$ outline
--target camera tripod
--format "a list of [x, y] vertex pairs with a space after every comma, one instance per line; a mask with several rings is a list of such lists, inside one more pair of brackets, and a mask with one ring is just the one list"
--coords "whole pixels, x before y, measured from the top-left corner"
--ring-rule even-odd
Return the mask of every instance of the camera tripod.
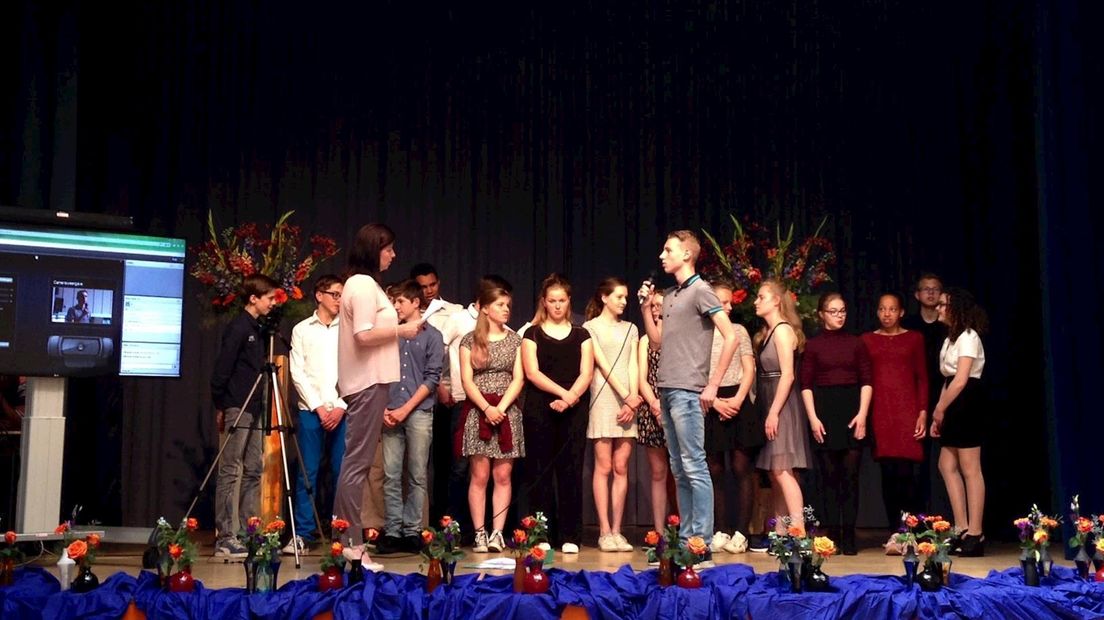
[[[292, 544], [294, 551], [296, 569], [301, 568], [301, 557], [299, 545], [295, 543], [298, 537], [296, 529], [293, 497], [288, 462], [286, 434], [291, 434], [291, 443], [294, 447], [304, 488], [308, 496], [316, 524], [321, 529], [322, 522], [318, 513], [313, 490], [309, 481], [298, 442], [294, 435], [294, 427], [290, 423], [285, 423], [284, 394], [279, 382], [277, 372], [278, 368], [274, 360], [274, 344], [276, 329], [272, 322], [266, 322], [261, 329], [268, 337], [267, 360], [254, 382], [252, 387], [221, 445], [185, 515], [185, 520], [190, 516], [219, 464], [233, 433], [244, 431], [250, 433], [260, 431], [263, 437], [275, 432], [279, 433], [282, 465], [288, 512], [287, 522], [291, 524]], [[243, 413], [260, 388], [261, 422], [258, 426], [256, 418], [251, 426], [244, 427], [239, 426]], [[276, 425], [271, 424], [271, 404], [275, 403]]]

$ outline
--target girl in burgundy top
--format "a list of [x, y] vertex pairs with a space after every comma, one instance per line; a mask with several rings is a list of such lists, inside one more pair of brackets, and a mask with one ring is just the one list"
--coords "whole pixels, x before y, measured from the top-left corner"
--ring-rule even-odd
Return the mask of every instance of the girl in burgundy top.
[[861, 441], [866, 437], [866, 420], [872, 394], [871, 363], [865, 346], [858, 336], [842, 331], [846, 318], [846, 305], [838, 292], [821, 295], [818, 305], [818, 314], [822, 327], [821, 332], [807, 343], [802, 363], [801, 376], [802, 396], [815, 443], [813, 447], [824, 490], [824, 508], [822, 518], [830, 536], [839, 541], [841, 550], [846, 555], [856, 555], [855, 528], [858, 500], [859, 467], [861, 459]]
[[873, 369], [873, 391], [871, 425], [874, 444], [873, 457], [881, 465], [883, 498], [890, 530], [897, 531], [903, 511], [916, 511], [921, 505], [922, 497], [917, 482], [919, 478], [919, 465], [923, 460], [923, 440], [926, 435], [927, 421], [926, 403], [928, 388], [924, 337], [922, 333], [902, 328], [900, 322], [904, 313], [902, 299], [894, 293], [881, 295], [877, 310], [877, 316], [881, 326], [878, 330], [863, 335], [862, 339], [869, 352]]

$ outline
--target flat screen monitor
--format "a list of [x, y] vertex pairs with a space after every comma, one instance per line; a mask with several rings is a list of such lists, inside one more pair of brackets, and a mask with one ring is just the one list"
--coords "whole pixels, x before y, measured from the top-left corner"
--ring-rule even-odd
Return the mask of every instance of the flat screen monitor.
[[0, 374], [43, 376], [86, 376], [116, 374], [123, 376], [180, 377], [185, 248], [184, 239], [0, 222]]

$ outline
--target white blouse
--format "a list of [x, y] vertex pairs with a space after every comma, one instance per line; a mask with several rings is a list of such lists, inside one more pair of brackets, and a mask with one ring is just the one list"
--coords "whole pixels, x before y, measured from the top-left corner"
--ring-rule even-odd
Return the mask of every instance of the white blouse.
[[981, 378], [985, 360], [984, 349], [979, 335], [973, 329], [966, 329], [953, 344], [949, 338], [944, 341], [940, 356], [940, 370], [942, 375], [946, 377], [953, 377], [957, 371], [959, 357], [968, 357], [974, 359], [970, 371], [970, 378]]

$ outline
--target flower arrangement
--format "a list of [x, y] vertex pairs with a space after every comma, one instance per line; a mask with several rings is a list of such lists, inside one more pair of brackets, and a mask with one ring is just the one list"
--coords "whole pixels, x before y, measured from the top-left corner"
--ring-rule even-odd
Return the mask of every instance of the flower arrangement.
[[[790, 562], [799, 559], [811, 559], [814, 538], [810, 537], [808, 533], [810, 530], [815, 531], [819, 524], [811, 505], [803, 508], [803, 517], [804, 525], [797, 525], [789, 515], [781, 517], [782, 532], [771, 531], [768, 536], [768, 552], [775, 557], [783, 567]], [[778, 522], [772, 519], [770, 523], [772, 530], [777, 526]]]
[[954, 533], [951, 524], [940, 515], [926, 515], [919, 518], [924, 524], [926, 529], [917, 536], [931, 543], [935, 546], [935, 561], [944, 562], [949, 562], [949, 554]]
[[321, 235], [309, 236], [309, 254], [303, 255], [306, 249], [301, 242], [301, 228], [287, 222], [294, 211], [288, 211], [278, 218], [273, 226], [265, 226], [250, 222], [223, 229], [221, 233], [216, 230], [212, 212], [208, 216], [208, 240], [191, 249], [196, 259], [188, 273], [206, 287], [203, 294], [204, 308], [209, 323], [223, 316], [233, 316], [238, 306], [234, 303], [239, 293], [243, 279], [256, 273], [267, 275], [280, 283], [282, 288], [277, 291], [276, 304], [288, 302], [286, 315], [291, 318], [308, 316], [314, 305], [304, 299], [303, 284], [321, 263], [334, 256], [338, 250], [336, 242], [332, 238]]
[[1021, 559], [1027, 560], [1032, 559], [1037, 562], [1043, 561], [1047, 557], [1051, 530], [1057, 528], [1059, 524], [1059, 519], [1043, 514], [1034, 503], [1027, 516], [1016, 519], [1013, 524], [1019, 529], [1020, 546], [1022, 550]]
[[197, 549], [196, 545], [190, 538], [190, 533], [198, 530], [198, 521], [194, 518], [188, 518], [181, 522], [180, 526], [174, 529], [162, 516], [156, 523], [156, 537], [159, 561], [159, 568], [163, 576], [167, 576], [175, 572], [188, 570], [194, 562]]
[[511, 538], [505, 543], [518, 560], [531, 554], [531, 550], [541, 543], [547, 541], [547, 519], [543, 512], [538, 512], [533, 516], [526, 516], [521, 521], [522, 529], [515, 529]]
[[662, 534], [653, 530], [648, 531], [644, 538], [644, 544], [643, 548], [649, 563], [653, 564], [663, 559], [672, 560], [680, 550], [681, 544], [679, 532], [680, 528], [680, 516], [672, 514], [668, 516]]
[[446, 514], [440, 521], [440, 529], [426, 527], [422, 533], [423, 546], [420, 554], [428, 560], [438, 560], [445, 564], [455, 563], [461, 559], [464, 555], [461, 549], [461, 532], [459, 523]]
[[732, 301], [735, 313], [745, 322], [750, 322], [755, 316], [753, 301], [756, 295], [756, 289], [763, 279], [774, 278], [782, 281], [796, 298], [799, 313], [805, 321], [814, 320], [817, 300], [814, 291], [822, 285], [832, 281], [828, 271], [835, 264], [836, 258], [832, 243], [820, 234], [827, 220], [825, 217], [812, 235], [794, 245], [794, 227], [792, 223], [784, 237], [781, 232], [781, 225], [777, 225], [772, 239], [765, 227], [753, 221], [744, 227], [734, 215], [730, 215], [734, 228], [732, 242], [723, 246], [707, 231], [702, 231], [708, 241], [698, 261], [698, 269], [705, 277], [722, 275], [731, 279], [736, 286]]
[[3, 545], [0, 545], [0, 559], [7, 560], [15, 560], [22, 559], [23, 555], [22, 551], [16, 546], [17, 538], [17, 534], [13, 531], [7, 531], [4, 536]]
[[68, 556], [80, 568], [90, 568], [94, 564], [100, 544], [100, 534], [92, 533], [78, 539], [74, 533], [70, 522], [66, 521], [57, 526], [54, 533], [63, 535], [63, 545]]
[[674, 560], [678, 565], [687, 568], [694, 566], [700, 562], [709, 549], [703, 537], [699, 536], [692, 536], [686, 541], [685, 545], [681, 545], [678, 551], [675, 555]]
[[346, 563], [343, 552], [344, 548], [340, 540], [343, 533], [351, 526], [347, 520], [333, 516], [331, 522], [331, 542], [328, 553], [323, 553], [320, 563], [320, 568], [323, 572], [333, 568], [343, 571]]
[[278, 516], [262, 528], [262, 522], [259, 517], [251, 516], [247, 521], [245, 529], [238, 532], [237, 539], [247, 548], [247, 560], [266, 562], [270, 563], [279, 561], [280, 550], [281, 546], [280, 539], [286, 525], [284, 521]]
[[924, 529], [923, 516], [918, 516], [907, 512], [903, 512], [901, 518], [901, 526], [894, 538], [895, 542], [899, 545], [902, 551], [907, 553], [910, 549], [914, 552]]

